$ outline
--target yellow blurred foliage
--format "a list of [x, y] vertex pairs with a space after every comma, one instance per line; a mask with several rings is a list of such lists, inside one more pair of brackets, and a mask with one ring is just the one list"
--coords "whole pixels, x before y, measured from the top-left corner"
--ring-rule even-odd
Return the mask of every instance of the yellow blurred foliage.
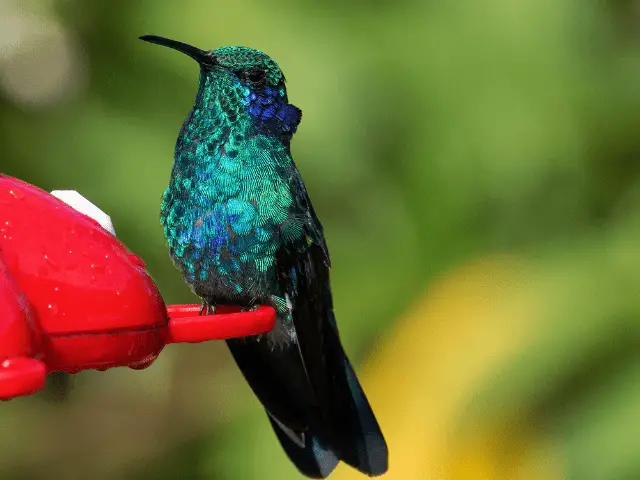
[[[397, 324], [397, 328], [383, 344], [375, 358], [365, 369], [363, 383], [387, 438], [390, 451], [390, 468], [385, 478], [391, 480], [427, 479], [432, 480], [550, 480], [563, 478], [561, 460], [547, 451], [540, 452], [541, 443], [529, 425], [494, 425], [488, 428], [470, 426], [460, 422], [461, 413], [473, 400], [474, 387], [494, 373], [497, 365], [508, 360], [523, 344], [536, 325], [534, 289], [530, 289], [532, 277], [525, 264], [514, 257], [500, 256], [467, 265], [441, 278], [429, 290]], [[360, 479], [362, 474], [341, 465], [333, 478], [337, 480]]]

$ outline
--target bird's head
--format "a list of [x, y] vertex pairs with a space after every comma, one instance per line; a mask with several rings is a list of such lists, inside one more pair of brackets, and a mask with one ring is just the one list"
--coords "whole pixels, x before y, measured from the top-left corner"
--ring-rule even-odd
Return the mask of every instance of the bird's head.
[[288, 104], [284, 75], [275, 61], [261, 51], [241, 46], [227, 46], [208, 51], [180, 42], [152, 35], [140, 37], [144, 41], [169, 47], [185, 54], [196, 60], [201, 68], [201, 74], [199, 98], [202, 101], [209, 99], [208, 104], [213, 108], [212, 99], [220, 105], [222, 96], [226, 100], [222, 103], [249, 115], [269, 129], [281, 130], [286, 134], [294, 134], [301, 117], [301, 111], [295, 106]]

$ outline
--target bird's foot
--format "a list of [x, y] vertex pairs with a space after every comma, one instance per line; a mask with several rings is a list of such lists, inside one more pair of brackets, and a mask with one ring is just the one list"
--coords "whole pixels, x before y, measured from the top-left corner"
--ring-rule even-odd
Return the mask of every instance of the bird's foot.
[[216, 304], [212, 305], [205, 301], [204, 301], [201, 308], [199, 315], [208, 315], [212, 314], [215, 315], [216, 313]]
[[259, 305], [252, 305], [254, 306], [247, 307], [243, 307], [241, 308], [241, 312], [248, 312], [257, 310], [259, 307]]

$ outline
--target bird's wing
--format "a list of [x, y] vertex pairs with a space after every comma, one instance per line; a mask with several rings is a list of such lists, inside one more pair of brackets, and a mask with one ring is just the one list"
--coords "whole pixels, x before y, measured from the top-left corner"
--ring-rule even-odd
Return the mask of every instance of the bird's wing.
[[296, 207], [301, 215], [306, 215], [305, 234], [303, 239], [283, 245], [278, 253], [277, 265], [282, 289], [291, 293], [293, 307], [292, 314], [302, 363], [315, 396], [317, 408], [320, 415], [310, 427], [311, 433], [318, 427], [320, 435], [329, 435], [323, 438], [342, 460], [368, 474], [380, 474], [387, 470], [387, 446], [372, 410], [341, 344], [333, 310], [329, 273], [330, 267], [329, 255], [322, 229], [298, 171], [291, 179], [295, 182], [292, 186]]

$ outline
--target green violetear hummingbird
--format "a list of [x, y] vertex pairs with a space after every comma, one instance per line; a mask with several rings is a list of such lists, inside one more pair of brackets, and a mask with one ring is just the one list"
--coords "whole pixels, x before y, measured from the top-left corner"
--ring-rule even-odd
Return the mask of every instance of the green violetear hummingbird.
[[176, 49], [196, 60], [200, 68], [200, 81], [195, 102], [178, 135], [171, 178], [162, 200], [161, 219], [172, 259], [189, 285], [208, 307], [231, 304], [249, 308], [262, 304], [272, 305], [277, 311], [276, 327], [268, 334], [226, 341], [234, 358], [264, 408], [282, 446], [294, 465], [309, 478], [326, 478], [341, 460], [371, 476], [383, 474], [388, 466], [388, 450], [379, 426], [340, 341], [333, 309], [329, 275], [330, 259], [322, 228], [290, 152], [290, 142], [300, 122], [301, 110], [288, 102], [284, 76], [275, 61], [261, 51], [236, 45], [205, 51], [183, 43], [156, 36], [142, 36], [142, 40]]

